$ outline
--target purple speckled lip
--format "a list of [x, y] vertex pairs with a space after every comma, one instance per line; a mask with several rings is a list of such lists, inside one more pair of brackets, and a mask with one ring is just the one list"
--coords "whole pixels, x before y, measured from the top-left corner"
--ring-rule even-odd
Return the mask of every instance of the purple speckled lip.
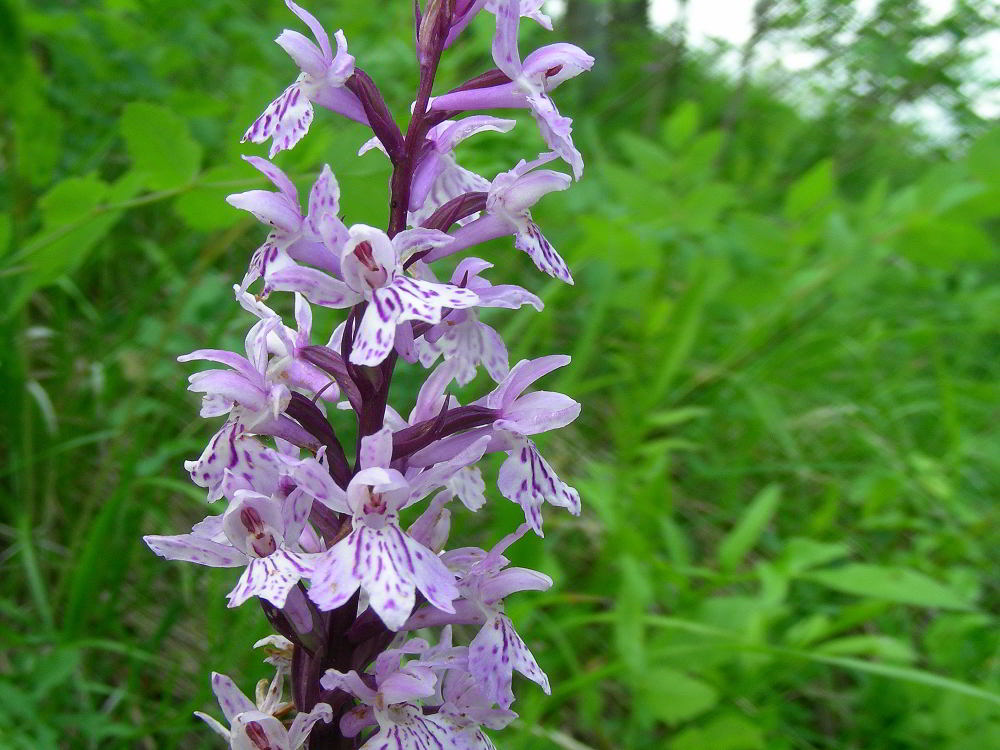
[[[243, 570], [227, 601], [232, 608], [254, 597], [277, 634], [264, 640], [275, 677], [250, 700], [227, 676], [213, 673], [212, 684], [226, 723], [197, 714], [234, 748], [268, 750], [308, 748], [491, 749], [482, 727], [499, 730], [514, 719], [512, 676], [516, 671], [549, 692], [549, 680], [504, 611], [504, 599], [521, 591], [545, 591], [553, 581], [543, 573], [511, 565], [506, 553], [529, 531], [542, 537], [544, 504], [581, 513], [580, 496], [541, 454], [533, 436], [568, 425], [581, 409], [570, 396], [531, 388], [570, 359], [556, 354], [510, 364], [503, 336], [479, 319], [479, 308], [544, 308], [541, 300], [525, 288], [484, 278], [494, 265], [477, 257], [462, 257], [447, 282], [434, 275], [434, 262], [505, 236], [544, 273], [572, 285], [569, 268], [529, 212], [543, 196], [569, 188], [582, 174], [582, 159], [572, 142], [570, 120], [560, 115], [549, 95], [558, 85], [592, 66], [594, 60], [572, 44], [548, 45], [522, 59], [516, 41], [522, 16], [551, 29], [539, 0], [429, 0], [413, 3], [419, 81], [406, 131], [396, 124], [377, 84], [350, 56], [342, 30], [331, 37], [312, 13], [285, 0], [314, 38], [287, 29], [276, 39], [301, 72], [249, 127], [242, 140], [270, 144], [269, 157], [294, 146], [309, 132], [317, 105], [369, 126], [373, 136], [359, 151], [380, 150], [392, 163], [387, 228], [343, 223], [339, 185], [330, 166], [324, 166], [303, 207], [296, 185], [276, 164], [259, 156], [243, 157], [276, 188], [232, 194], [227, 202], [257, 218], [268, 230], [234, 295], [242, 308], [257, 319], [246, 336], [244, 354], [204, 348], [178, 358], [183, 362], [202, 360], [222, 366], [190, 375], [189, 390], [202, 394], [202, 417], [227, 417], [200, 457], [184, 465], [211, 503], [226, 498], [226, 510], [198, 522], [188, 534], [145, 536], [146, 545], [163, 558]], [[467, 111], [507, 107], [530, 109], [550, 150], [488, 179], [460, 166], [455, 146], [479, 132], [509, 133], [516, 121]], [[489, 549], [449, 545], [452, 512], [477, 512], [487, 504], [487, 484], [478, 463], [489, 453], [500, 454], [497, 491], [523, 511], [524, 522]], [[497, 18], [491, 51], [497, 67], [434, 99], [432, 91], [441, 54], [477, 15]], [[406, 416], [388, 404], [398, 360], [427, 369], [412, 409]], [[314, 337], [312, 304], [345, 311], [343, 322], [325, 339]], [[450, 390], [475, 384], [481, 370], [494, 382], [480, 397], [463, 405]], [[294, 294], [294, 321], [287, 324], [268, 301], [286, 291]], [[475, 632], [467, 644], [454, 643], [456, 624]], [[405, 528], [404, 511], [420, 503], [423, 511]], [[561, 159], [573, 174], [540, 168]], [[414, 634], [429, 629], [437, 629], [434, 643]], [[354, 434], [353, 451], [342, 439]]]

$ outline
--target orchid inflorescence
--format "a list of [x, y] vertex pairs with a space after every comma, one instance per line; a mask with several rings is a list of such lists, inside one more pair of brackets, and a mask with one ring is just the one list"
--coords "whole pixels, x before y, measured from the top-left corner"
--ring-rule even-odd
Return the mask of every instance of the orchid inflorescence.
[[[294, 750], [298, 748], [491, 748], [482, 728], [501, 729], [513, 720], [512, 674], [516, 670], [549, 692], [549, 681], [504, 611], [504, 599], [515, 592], [550, 588], [549, 576], [510, 564], [507, 550], [530, 530], [541, 537], [544, 502], [580, 513], [580, 498], [542, 456], [531, 436], [571, 423], [580, 405], [563, 394], [527, 389], [570, 359], [549, 355], [510, 366], [502, 336], [478, 318], [478, 307], [543, 309], [540, 298], [518, 286], [487, 281], [490, 262], [463, 256], [445, 283], [431, 269], [436, 261], [505, 235], [545, 273], [572, 284], [568, 267], [531, 218], [530, 208], [547, 193], [565, 189], [582, 174], [583, 162], [571, 139], [571, 123], [550, 100], [551, 89], [592, 66], [593, 58], [571, 44], [549, 44], [521, 59], [516, 38], [522, 16], [552, 28], [536, 0], [428, 0], [414, 4], [419, 84], [406, 132], [397, 127], [373, 79], [354, 63], [342, 30], [331, 39], [313, 14], [285, 0], [315, 38], [287, 29], [276, 40], [302, 71], [245, 132], [244, 141], [270, 144], [270, 159], [306, 136], [317, 104], [370, 127], [374, 135], [358, 152], [380, 149], [392, 164], [388, 227], [346, 226], [339, 216], [340, 190], [330, 166], [323, 167], [302, 210], [296, 185], [273, 162], [259, 157], [243, 157], [277, 188], [229, 195], [229, 204], [250, 212], [270, 229], [234, 295], [256, 320], [246, 337], [244, 354], [205, 348], [179, 358], [225, 366], [191, 375], [189, 389], [203, 394], [201, 417], [228, 417], [199, 458], [185, 466], [211, 502], [226, 497], [226, 511], [203, 519], [186, 535], [144, 537], [151, 550], [165, 558], [244, 570], [227, 599], [232, 608], [255, 596], [277, 634], [260, 641], [277, 673], [251, 700], [225, 675], [213, 674], [212, 684], [228, 726], [200, 712], [207, 724], [240, 750]], [[487, 179], [459, 165], [453, 151], [461, 141], [481, 131], [509, 132], [516, 122], [470, 111], [527, 107], [550, 150]], [[488, 550], [470, 547], [447, 548], [452, 500], [477, 512], [486, 502], [486, 485], [477, 463], [488, 453], [504, 454], [496, 483], [501, 494], [522, 507], [525, 521]], [[442, 95], [430, 96], [441, 54], [481, 10], [496, 17], [492, 54], [497, 67]], [[429, 369], [408, 418], [387, 404], [397, 359]], [[311, 304], [348, 311], [324, 344], [313, 343]], [[353, 412], [359, 437], [349, 456], [328, 416], [328, 410]], [[474, 381], [480, 365], [496, 387], [464, 406], [448, 390]], [[275, 292], [294, 292], [294, 329], [264, 302]], [[432, 496], [410, 527], [402, 528], [400, 513]], [[569, 165], [572, 176], [545, 167], [559, 158]], [[452, 640], [467, 631], [473, 636], [466, 646]]]

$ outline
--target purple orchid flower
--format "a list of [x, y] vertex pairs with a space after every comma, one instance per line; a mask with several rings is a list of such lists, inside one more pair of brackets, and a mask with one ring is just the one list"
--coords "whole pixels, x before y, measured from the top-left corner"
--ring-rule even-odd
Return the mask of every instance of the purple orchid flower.
[[213, 567], [246, 567], [238, 583], [228, 595], [230, 608], [239, 606], [252, 596], [259, 596], [279, 608], [284, 607], [289, 593], [298, 581], [312, 572], [312, 557], [299, 551], [298, 540], [303, 531], [313, 498], [303, 491], [296, 490], [283, 500], [243, 489], [235, 490], [233, 501], [222, 516], [210, 516], [194, 528], [190, 534], [167, 536], [148, 535], [142, 539], [159, 556], [172, 560], [180, 560]]
[[399, 525], [398, 511], [422, 498], [431, 490], [442, 485], [460, 467], [475, 462], [485, 450], [486, 440], [480, 440], [448, 461], [423, 471], [409, 480], [390, 466], [392, 447], [391, 429], [386, 428], [362, 440], [359, 469], [344, 491], [317, 469], [315, 460], [289, 462], [291, 475], [304, 490], [335, 511], [351, 515], [352, 531], [348, 536], [334, 545], [315, 562], [309, 596], [321, 609], [328, 610], [342, 606], [360, 586], [368, 596], [371, 607], [390, 630], [398, 630], [412, 611], [417, 589], [439, 609], [450, 611], [457, 594], [452, 576], [434, 553], [403, 532]]
[[439, 323], [445, 308], [458, 309], [474, 306], [479, 299], [475, 292], [450, 285], [433, 283], [405, 275], [403, 263], [411, 254], [434, 248], [452, 241], [450, 236], [437, 230], [415, 229], [403, 231], [391, 239], [382, 231], [359, 223], [351, 227], [342, 250], [340, 265], [343, 281], [306, 267], [293, 265], [281, 271], [281, 284], [287, 284], [287, 290], [300, 292], [316, 304], [336, 308], [348, 307], [363, 302], [369, 303], [356, 333], [350, 359], [353, 364], [374, 366], [382, 362], [394, 346], [397, 327], [400, 323], [417, 320], [433, 324]]
[[354, 57], [348, 54], [346, 38], [342, 30], [335, 32], [337, 51], [334, 56], [327, 32], [314, 16], [290, 0], [286, 0], [287, 7], [306, 24], [313, 33], [318, 46], [301, 33], [286, 29], [275, 40], [289, 55], [302, 71], [298, 78], [275, 99], [252, 124], [244, 134], [241, 142], [263, 143], [272, 139], [268, 158], [273, 158], [279, 151], [292, 148], [307, 132], [314, 116], [313, 103], [317, 104], [363, 124], [369, 124], [361, 101], [344, 85], [354, 72]]
[[493, 58], [499, 70], [510, 79], [509, 83], [456, 91], [434, 98], [431, 109], [442, 111], [529, 107], [548, 146], [572, 167], [574, 177], [579, 180], [583, 171], [583, 161], [571, 138], [572, 120], [561, 115], [549, 96], [549, 92], [565, 81], [591, 68], [595, 59], [575, 45], [563, 43], [548, 45], [535, 51], [522, 62], [518, 50], [517, 35], [521, 14], [521, 0], [496, 0], [497, 27], [493, 42]]
[[534, 170], [557, 157], [551, 151], [530, 162], [522, 160], [510, 171], [499, 174], [490, 185], [486, 201], [486, 214], [458, 230], [453, 237], [453, 241], [433, 249], [422, 258], [429, 263], [491, 239], [513, 234], [515, 239], [515, 247], [529, 255], [538, 269], [571, 285], [574, 281], [565, 262], [532, 219], [529, 208], [548, 193], [567, 189], [571, 182], [568, 175], [550, 170]]
[[519, 567], [507, 568], [509, 560], [502, 555], [504, 551], [527, 532], [531, 526], [524, 524], [514, 532], [506, 536], [489, 552], [473, 548], [459, 548], [446, 553], [441, 557], [459, 576], [458, 585], [461, 597], [454, 614], [445, 613], [428, 606], [419, 610], [404, 624], [404, 630], [414, 630], [442, 624], [481, 624], [482, 628], [469, 645], [467, 670], [488, 701], [497, 703], [506, 710], [513, 703], [512, 676], [515, 670], [540, 685], [546, 694], [551, 693], [548, 679], [504, 612], [503, 599], [515, 592], [528, 590], [545, 591], [552, 586], [552, 579], [539, 572]]
[[332, 720], [332, 709], [327, 703], [318, 703], [309, 713], [299, 713], [288, 729], [273, 715], [286, 706], [280, 701], [284, 672], [279, 670], [264, 694], [259, 696], [257, 704], [251, 701], [233, 682], [229, 677], [218, 673], [212, 673], [212, 686], [225, 718], [231, 724], [228, 729], [214, 718], [201, 712], [195, 712], [211, 729], [227, 740], [232, 750], [298, 750], [304, 746], [316, 722], [321, 721], [328, 722]]
[[[493, 328], [481, 322], [474, 309], [452, 311], [437, 325], [432, 327], [414, 344], [420, 363], [428, 369], [440, 356], [446, 361], [454, 360], [458, 363], [455, 378], [459, 385], [466, 385], [475, 378], [477, 366], [482, 364], [494, 382], [500, 382], [509, 372], [507, 349], [500, 334]], [[473, 290], [479, 297], [479, 307], [497, 307], [515, 310], [528, 303], [540, 312], [544, 306], [537, 296], [516, 285], [493, 285], [479, 275], [493, 265], [481, 259], [469, 257], [460, 261], [452, 275], [451, 283]]]
[[280, 192], [253, 190], [228, 196], [226, 201], [234, 207], [251, 212], [261, 222], [272, 227], [264, 243], [255, 252], [240, 288], [244, 291], [255, 281], [263, 276], [265, 284], [260, 296], [265, 299], [271, 291], [288, 289], [289, 282], [282, 273], [286, 268], [297, 268], [295, 261], [308, 263], [335, 275], [339, 272], [339, 250], [347, 235], [346, 229], [337, 216], [340, 194], [339, 186], [330, 168], [326, 164], [310, 191], [307, 216], [303, 216], [299, 207], [299, 199], [296, 187], [283, 171], [265, 159], [245, 156], [243, 158], [269, 178]]
[[297, 330], [293, 331], [282, 323], [279, 315], [255, 297], [234, 284], [234, 292], [241, 307], [255, 315], [263, 321], [275, 321], [266, 338], [267, 351], [273, 357], [267, 366], [267, 376], [272, 382], [283, 381], [295, 388], [306, 390], [327, 401], [336, 402], [339, 397], [339, 389], [334, 379], [303, 357], [303, 352], [310, 344], [312, 325], [312, 312], [305, 296], [295, 293], [295, 316]]
[[[411, 750], [452, 747], [473, 750], [494, 750], [494, 746], [477, 726], [468, 721], [457, 721], [450, 713], [425, 714], [415, 701], [434, 697], [438, 692], [436, 685], [438, 679], [433, 669], [420, 662], [413, 662], [400, 666], [397, 653], [411, 651], [406, 648], [386, 653], [389, 659], [379, 659], [382, 663], [374, 675], [375, 688], [370, 687], [356, 671], [343, 673], [333, 669], [327, 670], [320, 683], [329, 690], [343, 690], [363, 702], [362, 706], [344, 715], [340, 727], [344, 737], [352, 737], [375, 721], [380, 729], [361, 746], [361, 750], [379, 750], [390, 747]], [[396, 661], [394, 669], [386, 668], [390, 661]], [[416, 648], [421, 651], [425, 643]]]

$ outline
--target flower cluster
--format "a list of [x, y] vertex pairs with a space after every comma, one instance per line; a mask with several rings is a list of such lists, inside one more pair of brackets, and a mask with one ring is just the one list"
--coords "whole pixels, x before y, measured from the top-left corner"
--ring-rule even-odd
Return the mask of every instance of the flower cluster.
[[[306, 136], [318, 105], [370, 127], [374, 136], [359, 150], [379, 149], [393, 164], [388, 229], [342, 223], [339, 185], [329, 165], [321, 169], [303, 209], [295, 183], [271, 160], [245, 156], [275, 187], [229, 195], [228, 202], [269, 227], [234, 295], [253, 321], [242, 354], [205, 348], [179, 358], [221, 365], [190, 376], [190, 390], [203, 394], [201, 416], [226, 419], [200, 457], [185, 466], [211, 503], [226, 498], [225, 512], [204, 518], [188, 534], [144, 537], [148, 546], [163, 558], [243, 570], [227, 599], [233, 608], [255, 597], [278, 634], [264, 640], [277, 673], [252, 702], [225, 675], [211, 680], [229, 729], [208, 715], [198, 714], [234, 748], [292, 750], [301, 747], [492, 748], [484, 729], [500, 729], [514, 719], [512, 681], [515, 670], [549, 692], [549, 681], [504, 610], [504, 599], [518, 591], [545, 591], [553, 582], [540, 572], [512, 566], [506, 555], [511, 545], [530, 531], [542, 537], [544, 503], [580, 513], [580, 495], [560, 478], [531, 438], [574, 421], [580, 405], [563, 394], [532, 389], [536, 381], [570, 362], [564, 355], [510, 363], [502, 336], [479, 318], [479, 308], [542, 308], [541, 299], [521, 287], [487, 280], [492, 264], [466, 254], [443, 282], [435, 273], [434, 263], [505, 235], [543, 272], [571, 284], [569, 268], [533, 220], [529, 209], [547, 193], [566, 189], [582, 175], [583, 162], [571, 139], [571, 121], [560, 114], [549, 94], [562, 82], [591, 67], [594, 59], [572, 44], [549, 44], [521, 59], [517, 38], [522, 17], [552, 26], [531, 0], [428, 0], [414, 4], [419, 85], [405, 132], [394, 122], [374, 80], [354, 63], [343, 31], [335, 33], [336, 53], [320, 21], [290, 0], [285, 1], [314, 37], [286, 29], [276, 39], [302, 72], [245, 132], [244, 141], [270, 143], [270, 159]], [[506, 108], [528, 108], [550, 150], [489, 179], [460, 166], [453, 151], [461, 141], [483, 131], [509, 132], [516, 121], [474, 112]], [[503, 456], [496, 482], [499, 493], [522, 508], [525, 522], [489, 550], [448, 545], [452, 502], [474, 513], [486, 505], [486, 482], [477, 463], [490, 452]], [[445, 94], [431, 96], [440, 55], [481, 11], [496, 17], [492, 53], [496, 67]], [[426, 368], [426, 378], [407, 417], [389, 406], [390, 384], [398, 359]], [[347, 311], [342, 323], [326, 337], [313, 336], [313, 305]], [[494, 383], [479, 399], [462, 405], [450, 390], [474, 381], [480, 366]], [[294, 294], [294, 328], [269, 306], [271, 294]], [[337, 426], [358, 436], [350, 452], [337, 435]], [[549, 168], [561, 158], [573, 175]], [[454, 642], [458, 633], [472, 637], [465, 646]]]

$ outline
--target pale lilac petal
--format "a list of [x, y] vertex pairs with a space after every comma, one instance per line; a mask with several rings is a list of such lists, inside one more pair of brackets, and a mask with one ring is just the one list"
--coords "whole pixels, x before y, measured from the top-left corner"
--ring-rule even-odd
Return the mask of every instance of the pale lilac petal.
[[292, 491], [282, 503], [282, 521], [284, 525], [284, 537], [287, 542], [294, 543], [301, 535], [309, 515], [314, 497], [306, 492], [298, 489]]
[[512, 404], [529, 386], [549, 373], [570, 363], [571, 359], [568, 355], [548, 355], [531, 360], [521, 360], [511, 370], [508, 376], [486, 399], [486, 405], [495, 408], [505, 408]]
[[278, 485], [278, 463], [273, 451], [243, 431], [244, 427], [237, 422], [230, 420], [213, 437], [198, 460], [185, 462], [185, 467], [189, 472], [194, 483], [209, 490], [208, 501], [214, 501], [223, 496], [225, 469], [246, 480], [256, 491], [266, 495], [274, 494]]
[[309, 590], [309, 598], [321, 609], [325, 611], [336, 609], [348, 601], [361, 584], [360, 572], [362, 535], [361, 530], [356, 528], [350, 535], [322, 554], [315, 564]]
[[554, 43], [535, 50], [523, 60], [523, 69], [525, 76], [544, 76], [546, 90], [551, 91], [567, 80], [591, 69], [595, 62], [594, 58], [578, 46], [567, 43]]
[[[392, 721], [380, 727], [380, 731], [369, 739], [363, 747], [369, 750], [379, 750], [383, 748], [395, 750], [440, 750], [444, 748], [463, 748], [467, 746], [457, 744], [456, 731], [451, 725], [433, 715], [425, 716], [420, 707], [410, 704], [401, 704], [393, 708]], [[489, 745], [471, 745], [469, 750], [493, 750]]]
[[497, 485], [503, 495], [522, 507], [527, 521], [536, 534], [542, 536], [541, 505], [545, 502], [568, 509], [574, 516], [580, 514], [580, 498], [578, 492], [560, 479], [541, 455], [532, 441], [522, 437], [519, 449], [514, 450], [502, 465], [498, 474]]
[[374, 136], [361, 145], [356, 155], [361, 156], [370, 151], [377, 150], [387, 157], [388, 157], [388, 153], [381, 141], [377, 136]]
[[205, 393], [247, 406], [255, 410], [261, 409], [266, 397], [261, 389], [236, 372], [220, 370], [211, 370], [192, 374], [189, 378], [189, 391]]
[[451, 242], [453, 238], [449, 235], [438, 230], [419, 227], [402, 231], [393, 238], [392, 243], [399, 260], [404, 260], [413, 253], [445, 245]]
[[147, 535], [142, 538], [154, 553], [165, 559], [190, 562], [211, 567], [239, 567], [246, 563], [246, 555], [229, 545], [214, 542], [198, 534], [186, 534], [170, 536]]
[[484, 436], [463, 450], [454, 457], [425, 470], [410, 480], [410, 488], [407, 506], [422, 498], [433, 489], [444, 486], [451, 477], [460, 469], [476, 462], [484, 455], [490, 437]]
[[285, 0], [287, 7], [301, 20], [309, 27], [320, 47], [322, 53], [327, 59], [332, 60], [333, 55], [328, 35], [321, 23], [309, 12], [291, 0]]
[[213, 671], [211, 680], [213, 692], [218, 700], [220, 706], [227, 721], [231, 723], [234, 717], [243, 712], [256, 711], [257, 707], [245, 696], [228, 676]]
[[298, 713], [289, 728], [288, 733], [290, 750], [298, 750], [306, 741], [315, 723], [322, 721], [329, 724], [333, 717], [331, 706], [325, 703], [317, 703], [309, 713]]
[[183, 362], [204, 360], [223, 364], [235, 370], [249, 380], [252, 380], [259, 377], [259, 373], [245, 357], [225, 350], [209, 349], [202, 349], [177, 357], [177, 361]]
[[520, 397], [510, 406], [503, 409], [503, 419], [494, 423], [495, 428], [508, 430], [525, 435], [532, 435], [560, 428], [574, 421], [580, 412], [580, 404], [564, 394], [546, 391], [536, 391]]
[[582, 156], [573, 143], [571, 135], [572, 129], [572, 120], [561, 115], [552, 100], [542, 92], [537, 92], [528, 97], [528, 104], [539, 127], [543, 138], [548, 146], [560, 156], [565, 162], [571, 166], [575, 179], [579, 180], [583, 172], [583, 161]]
[[457, 472], [448, 480], [446, 487], [451, 490], [464, 506], [474, 512], [479, 510], [486, 503], [485, 490], [485, 484], [479, 467], [464, 467]]
[[361, 515], [365, 513], [365, 506], [370, 498], [370, 490], [383, 494], [388, 494], [385, 500], [387, 506], [392, 510], [398, 509], [400, 503], [393, 498], [394, 491], [408, 486], [407, 481], [398, 470], [379, 467], [370, 467], [358, 471], [349, 483], [346, 491], [347, 497], [347, 503], [352, 513], [356, 515]]
[[299, 203], [298, 193], [295, 185], [281, 169], [268, 160], [256, 156], [242, 155], [243, 159], [267, 177], [279, 190], [287, 200], [288, 204], [297, 208]]
[[362, 470], [374, 467], [388, 468], [392, 455], [392, 432], [388, 427], [362, 438], [359, 456], [359, 465]]
[[355, 336], [354, 343], [350, 356], [350, 363], [358, 365], [375, 366], [382, 362], [394, 348], [396, 326], [402, 307], [398, 293], [383, 289], [375, 290], [372, 302], [367, 308]]
[[355, 670], [344, 673], [332, 668], [326, 670], [320, 680], [321, 686], [328, 690], [342, 690], [352, 695], [365, 703], [374, 704], [377, 699], [376, 691], [370, 688], [361, 678]]
[[317, 78], [321, 78], [327, 69], [328, 61], [324, 56], [322, 51], [310, 40], [305, 35], [293, 30], [285, 29], [274, 41], [293, 59], [300, 69]]
[[504, 133], [509, 132], [516, 124], [516, 120], [502, 119], [487, 115], [474, 115], [449, 124], [434, 139], [436, 149], [440, 151], [449, 151], [454, 149], [459, 143], [475, 134], [488, 131]]
[[333, 480], [327, 468], [314, 458], [309, 457], [298, 461], [286, 458], [282, 459], [288, 473], [298, 487], [302, 489], [314, 498], [335, 511], [343, 513], [349, 512], [346, 494]]
[[194, 711], [194, 715], [203, 721], [215, 732], [225, 739], [228, 743], [230, 739], [230, 731], [213, 717], [200, 711]]
[[236, 208], [250, 212], [261, 222], [286, 232], [290, 233], [298, 231], [301, 226], [302, 218], [297, 206], [291, 205], [286, 197], [278, 193], [266, 190], [251, 190], [245, 192], [233, 194], [226, 197], [226, 202]]
[[361, 300], [361, 296], [342, 282], [317, 269], [298, 265], [293, 265], [268, 275], [268, 284], [271, 289], [279, 291], [293, 291], [301, 293], [313, 304], [338, 309], [351, 306]]
[[313, 96], [313, 100], [316, 104], [366, 126], [369, 124], [364, 108], [357, 96], [347, 89], [340, 86], [331, 85], [320, 88]]
[[340, 195], [339, 185], [329, 166], [325, 164], [320, 174], [310, 191], [308, 206], [308, 216], [307, 221], [315, 236], [322, 236], [321, 229], [319, 222], [323, 216], [331, 216], [336, 220], [339, 209]]
[[515, 247], [529, 255], [538, 269], [569, 284], [574, 284], [572, 276], [565, 262], [541, 232], [538, 226], [533, 221], [528, 220], [524, 228], [515, 233]]
[[506, 709], [513, 703], [512, 676], [514, 669], [541, 686], [546, 695], [551, 692], [548, 679], [514, 628], [509, 618], [502, 614], [496, 614], [480, 631], [469, 646], [469, 671], [482, 687], [486, 696]]
[[389, 286], [377, 291], [382, 292], [393, 290], [401, 308], [398, 320], [419, 320], [435, 324], [440, 322], [442, 308], [461, 309], [472, 307], [478, 303], [478, 295], [473, 291], [448, 284], [441, 284], [401, 276], [394, 279]]
[[241, 142], [250, 141], [254, 143], [263, 143], [273, 138], [268, 157], [273, 159], [279, 151], [291, 148], [306, 134], [314, 116], [312, 104], [302, 89], [302, 82], [298, 80], [289, 86], [268, 106], [243, 135]]
[[267, 557], [251, 559], [235, 588], [227, 595], [229, 608], [239, 606], [252, 596], [257, 596], [280, 608], [284, 606], [289, 592], [301, 578], [311, 576], [314, 561], [309, 558], [313, 556], [296, 553], [283, 549], [279, 549]]
[[521, 63], [517, 43], [517, 35], [520, 18], [520, 0], [499, 0], [495, 11], [496, 15], [496, 29], [492, 45], [492, 55], [497, 67], [511, 79], [517, 79], [521, 73]]
[[539, 170], [525, 173], [517, 177], [515, 181], [503, 191], [502, 201], [504, 209], [513, 213], [521, 213], [533, 206], [543, 197], [552, 192], [562, 191], [568, 189], [572, 182], [570, 176], [563, 173], [551, 170]]
[[200, 536], [225, 545], [227, 542], [222, 526], [222, 515], [215, 515], [209, 516], [197, 523], [192, 528], [192, 534]]
[[405, 669], [394, 672], [379, 684], [379, 690], [385, 703], [394, 704], [421, 698], [425, 698], [434, 695], [437, 678], [433, 670], [426, 667], [409, 665]]
[[538, 571], [517, 567], [513, 567], [502, 571], [485, 581], [480, 587], [480, 594], [486, 604], [492, 604], [498, 602], [513, 593], [530, 590], [537, 591], [547, 591], [553, 584], [552, 578]]
[[428, 376], [418, 392], [414, 408], [411, 413], [410, 418], [411, 422], [415, 423], [436, 417], [443, 406], [447, 387], [455, 377], [457, 367], [455, 363], [446, 362], [438, 367]]
[[509, 372], [509, 366], [508, 353], [504, 341], [498, 332], [491, 327], [480, 323], [480, 329], [483, 336], [483, 349], [482, 362], [490, 377], [496, 382], [500, 382]]
[[542, 302], [537, 296], [521, 287], [514, 285], [493, 285], [482, 287], [476, 286], [475, 290], [480, 297], [479, 307], [496, 307], [508, 309], [517, 309], [526, 304], [530, 305], [538, 311], [542, 310], [544, 306]]

